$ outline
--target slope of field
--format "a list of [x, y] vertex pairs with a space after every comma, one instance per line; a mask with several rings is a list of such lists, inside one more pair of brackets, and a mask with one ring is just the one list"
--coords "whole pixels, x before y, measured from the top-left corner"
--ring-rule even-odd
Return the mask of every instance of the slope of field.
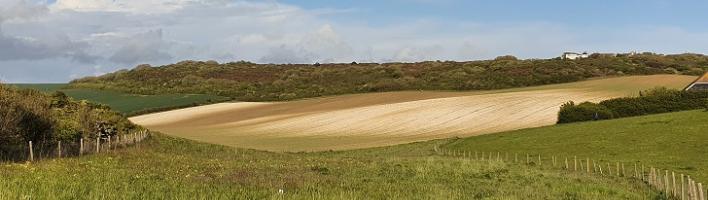
[[132, 115], [140, 112], [189, 106], [193, 106], [215, 102], [220, 102], [227, 101], [231, 98], [210, 95], [194, 94], [176, 94], [154, 95], [138, 95], [112, 91], [89, 89], [63, 89], [68, 84], [12, 84], [20, 88], [27, 88], [36, 89], [45, 92], [61, 91], [73, 98], [79, 100], [86, 100], [107, 105], [115, 110], [128, 115]]
[[682, 88], [696, 78], [691, 76], [655, 75], [603, 79], [564, 84], [506, 90], [478, 92], [399, 92], [338, 96], [289, 102], [257, 103], [225, 103], [134, 117], [131, 121], [154, 130], [181, 137], [207, 142], [241, 147], [279, 151], [315, 151], [335, 149], [350, 149], [389, 145], [456, 136], [469, 136], [555, 124], [559, 105], [568, 101], [598, 101], [615, 97], [637, 95], [639, 91], [659, 86]]
[[331, 152], [300, 154], [262, 152], [200, 143], [158, 135], [134, 148], [121, 149], [77, 158], [69, 158], [22, 164], [0, 163], [0, 199], [660, 199], [661, 195], [640, 182], [621, 178], [603, 177], [508, 163], [470, 160], [458, 157], [438, 156], [433, 148], [449, 141], [445, 140], [382, 148], [342, 152]]
[[467, 138], [458, 140], [442, 147], [455, 150], [499, 152], [541, 154], [546, 156], [555, 155], [562, 157], [592, 158], [598, 160], [626, 162], [638, 162], [645, 165], [693, 175], [700, 182], [708, 182], [708, 159], [703, 158], [708, 152], [708, 112], [702, 110], [662, 114], [603, 121], [570, 124], [522, 130]]

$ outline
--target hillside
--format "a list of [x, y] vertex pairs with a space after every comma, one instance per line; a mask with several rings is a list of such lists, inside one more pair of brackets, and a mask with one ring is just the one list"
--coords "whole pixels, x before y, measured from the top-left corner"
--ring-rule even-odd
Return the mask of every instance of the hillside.
[[691, 76], [662, 75], [602, 79], [572, 83], [525, 88], [479, 92], [397, 92], [350, 95], [285, 102], [258, 103], [246, 102], [217, 104], [159, 113], [129, 118], [135, 123], [171, 135], [200, 141], [233, 146], [278, 151], [314, 151], [350, 149], [392, 145], [432, 139], [478, 135], [554, 124], [561, 104], [570, 101], [596, 101], [616, 97], [638, 95], [639, 91], [659, 86], [682, 88], [696, 78]]
[[621, 178], [596, 176], [501, 162], [476, 161], [457, 157], [440, 156], [433, 151], [434, 147], [448, 141], [438, 141], [356, 151], [297, 154], [282, 154], [232, 148], [157, 135], [137, 147], [77, 158], [60, 159], [29, 164], [0, 164], [0, 199], [256, 199], [490, 199], [660, 199], [660, 194], [637, 181]]
[[502, 133], [485, 135], [461, 139], [444, 146], [444, 148], [458, 150], [477, 151], [540, 154], [546, 156], [554, 155], [564, 157], [577, 156], [581, 158], [588, 158], [613, 162], [637, 163], [659, 167], [669, 170], [694, 175], [698, 181], [708, 181], [708, 160], [702, 158], [708, 151], [708, 112], [701, 110], [693, 111], [663, 114], [603, 121], [580, 123], [521, 130]]
[[708, 56], [696, 54], [662, 55], [648, 53], [634, 56], [623, 55], [615, 56], [596, 54], [590, 58], [576, 60], [542, 59], [519, 60], [511, 56], [503, 56], [493, 60], [463, 62], [441, 61], [413, 63], [371, 63], [296, 65], [257, 64], [246, 62], [235, 62], [220, 64], [212, 61], [206, 62], [188, 61], [157, 67], [141, 65], [131, 70], [123, 70], [97, 77], [89, 77], [71, 81], [71, 87], [121, 91], [136, 94], [206, 94], [231, 97], [241, 101], [274, 101], [357, 93], [411, 90], [485, 90], [513, 88], [580, 81], [592, 78], [633, 75], [668, 74], [699, 75], [708, 70]]
[[78, 100], [87, 100], [91, 102], [107, 105], [114, 110], [120, 112], [125, 115], [130, 116], [147, 113], [206, 104], [228, 101], [230, 98], [212, 95], [196, 94], [169, 94], [147, 95], [130, 94], [116, 91], [79, 88], [66, 88], [68, 84], [12, 84], [12, 86], [28, 89], [35, 89], [43, 92], [52, 93], [58, 91], [62, 92], [68, 96]]

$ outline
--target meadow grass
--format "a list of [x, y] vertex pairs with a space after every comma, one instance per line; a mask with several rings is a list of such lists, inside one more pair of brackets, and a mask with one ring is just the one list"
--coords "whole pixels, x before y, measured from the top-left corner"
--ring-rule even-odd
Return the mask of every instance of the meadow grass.
[[583, 159], [588, 158], [610, 163], [621, 162], [626, 163], [627, 167], [633, 169], [633, 164], [652, 166], [680, 173], [689, 174], [699, 182], [708, 182], [708, 159], [703, 158], [708, 152], [708, 112], [701, 110], [653, 115], [612, 120], [559, 125], [492, 134], [460, 139], [442, 146], [446, 149], [460, 151], [503, 152], [522, 155], [529, 154], [535, 155], [540, 154], [547, 158], [554, 155], [560, 158], [577, 156]]
[[64, 89], [68, 84], [13, 84], [15, 87], [35, 89], [45, 92], [51, 92], [60, 91], [77, 100], [86, 100], [107, 105], [119, 112], [130, 115], [145, 111], [152, 110], [156, 111], [162, 108], [168, 109], [189, 106], [194, 106], [200, 104], [228, 101], [231, 98], [211, 95], [195, 94], [174, 94], [152, 95], [138, 95], [106, 90], [86, 89]]
[[379, 148], [337, 152], [301, 153], [274, 153], [199, 143], [167, 136], [155, 135], [137, 147], [81, 157], [41, 161], [34, 163], [0, 163], [0, 199], [644, 199], [661, 198], [660, 194], [635, 180], [587, 175], [500, 162], [477, 161], [458, 157], [440, 156], [433, 148], [450, 141], [442, 140]]

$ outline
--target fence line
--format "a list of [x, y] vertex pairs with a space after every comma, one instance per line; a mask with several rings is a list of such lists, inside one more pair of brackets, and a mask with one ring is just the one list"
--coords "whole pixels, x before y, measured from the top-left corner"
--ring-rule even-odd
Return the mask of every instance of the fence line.
[[[564, 166], [556, 166], [556, 156], [550, 156], [550, 164], [542, 165], [542, 158], [540, 154], [537, 154], [537, 159], [535, 163], [531, 158], [532, 154], [526, 153], [526, 162], [520, 163], [518, 157], [518, 153], [514, 153], [514, 159], [511, 160], [507, 157], [497, 157], [496, 161], [535, 166], [552, 169], [559, 169], [572, 172], [601, 176], [627, 178], [641, 181], [647, 184], [653, 189], [659, 192], [669, 198], [685, 200], [708, 200], [708, 191], [704, 188], [702, 183], [697, 182], [688, 175], [680, 173], [678, 180], [676, 172], [665, 169], [661, 169], [648, 166], [649, 171], [644, 171], [647, 169], [643, 163], [639, 169], [638, 162], [634, 162], [633, 172], [627, 173], [624, 162], [618, 162], [612, 163], [608, 161], [604, 163], [599, 160], [596, 162], [594, 159], [588, 158], [578, 160], [577, 156], [570, 157], [572, 163], [569, 163], [569, 157], [564, 157]], [[439, 151], [435, 148], [436, 152], [441, 152], [444, 156], [472, 155], [472, 152], [462, 151], [463, 152], [453, 151]], [[469, 156], [471, 159], [485, 161], [485, 153], [490, 156], [487, 161], [493, 161], [491, 156], [494, 152], [481, 152], [481, 159], [476, 156], [480, 152], [474, 151], [475, 157]], [[603, 164], [607, 167], [603, 170]], [[497, 151], [497, 156], [501, 153]], [[592, 169], [590, 168], [592, 162]]]
[[4, 145], [0, 146], [0, 162], [4, 162], [7, 161], [12, 162], [27, 161], [32, 162], [38, 160], [56, 158], [82, 156], [87, 154], [105, 152], [137, 145], [151, 135], [148, 131], [141, 131], [114, 137], [100, 138], [96, 138], [95, 145], [91, 145], [90, 141], [87, 146], [85, 139], [81, 138], [76, 142], [70, 142], [63, 141], [36, 143], [30, 140], [25, 145]]

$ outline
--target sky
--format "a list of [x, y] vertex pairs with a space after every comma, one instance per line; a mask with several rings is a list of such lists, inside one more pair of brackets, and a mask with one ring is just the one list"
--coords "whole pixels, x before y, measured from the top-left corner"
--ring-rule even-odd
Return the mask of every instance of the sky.
[[66, 82], [76, 78], [99, 75], [144, 64], [156, 66], [187, 60], [212, 60], [223, 62], [244, 60], [258, 63], [407, 62], [430, 60], [454, 60], [459, 61], [489, 59], [502, 55], [514, 55], [521, 58], [553, 58], [567, 51], [586, 52], [613, 52], [648, 51], [669, 54], [691, 52], [704, 54], [708, 52], [708, 1], [688, 0], [607, 0], [585, 1], [535, 0], [0, 0], [0, 81], [8, 83], [43, 83]]

